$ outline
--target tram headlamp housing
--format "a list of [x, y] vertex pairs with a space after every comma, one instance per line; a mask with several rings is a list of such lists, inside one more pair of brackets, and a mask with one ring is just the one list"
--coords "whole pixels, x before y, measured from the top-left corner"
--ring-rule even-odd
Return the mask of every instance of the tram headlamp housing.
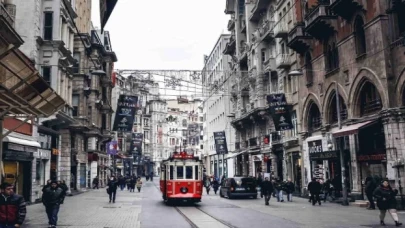
[[188, 192], [188, 188], [184, 187], [180, 188], [181, 193], [185, 194], [186, 193]]

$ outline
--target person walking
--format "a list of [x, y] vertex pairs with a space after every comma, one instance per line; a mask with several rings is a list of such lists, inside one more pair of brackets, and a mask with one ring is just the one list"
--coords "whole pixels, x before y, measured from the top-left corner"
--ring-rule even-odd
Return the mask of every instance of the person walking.
[[261, 194], [264, 196], [265, 200], [265, 205], [269, 205], [269, 201], [273, 192], [274, 192], [274, 188], [272, 182], [270, 182], [268, 177], [267, 176], [263, 182], [262, 181], [261, 188]]
[[315, 179], [317, 178], [313, 178], [311, 182], [308, 185], [308, 189], [311, 195], [310, 201], [311, 199], [313, 207], [316, 203], [317, 201], [321, 206], [320, 196], [319, 196], [321, 191], [321, 187], [322, 187], [320, 183]]
[[93, 189], [97, 189], [95, 188], [99, 189], [99, 179], [97, 175], [93, 180]]
[[11, 184], [7, 183], [3, 183], [0, 187], [1, 191], [0, 204], [0, 228], [4, 228], [21, 227], [25, 219], [27, 211], [26, 210], [26, 203], [23, 197], [17, 194], [15, 194], [13, 188], [15, 187]]
[[150, 174], [150, 179], [152, 183], [153, 181], [153, 177], [154, 173], [152, 171]]
[[373, 195], [374, 192], [377, 187], [377, 185], [373, 177], [372, 176], [368, 176], [365, 181], [365, 186], [366, 184], [365, 191], [366, 195], [369, 202], [369, 207], [366, 208], [369, 210], [375, 210], [375, 204], [374, 200]]
[[46, 209], [47, 217], [48, 215], [48, 221], [49, 227], [53, 228], [57, 226], [58, 218], [58, 213], [60, 208], [60, 204], [64, 204], [63, 203], [65, 196], [65, 192], [62, 188], [58, 186], [57, 181], [52, 181], [50, 187], [46, 188], [43, 194], [42, 199], [44, 205]]
[[49, 187], [50, 187], [52, 180], [50, 179], [48, 180], [47, 180], [46, 184], [43, 186], [42, 191], [43, 193], [45, 189]]
[[129, 185], [130, 189], [130, 192], [134, 192], [135, 187], [136, 183], [136, 180], [138, 180], [134, 177], [132, 177], [130, 181], [130, 187]]
[[138, 190], [138, 192], [140, 192], [142, 187], [142, 182], [141, 178], [138, 178], [137, 183], [136, 181], [136, 186]]
[[207, 195], [209, 195], [210, 188], [211, 186], [211, 182], [209, 177], [207, 177], [205, 181], [204, 185], [206, 189]]
[[394, 221], [396, 226], [400, 226], [403, 224], [399, 222], [399, 221], [396, 209], [397, 203], [395, 198], [398, 193], [398, 190], [392, 188], [389, 183], [387, 178], [381, 183], [381, 185], [374, 190], [373, 194], [374, 196], [377, 200], [377, 205], [380, 211], [380, 224], [384, 226], [385, 226], [385, 222], [384, 221], [387, 210], [391, 215]]
[[214, 178], [213, 182], [212, 183], [213, 189], [215, 194], [217, 194], [217, 192], [219, 188], [219, 182], [217, 178]]
[[286, 182], [285, 184], [285, 188], [287, 196], [287, 200], [290, 202], [292, 202], [292, 194], [293, 194], [295, 190], [295, 186], [291, 179], [292, 178], [288, 178], [287, 184]]
[[114, 204], [115, 202], [117, 189], [118, 187], [118, 182], [113, 175], [112, 177], [111, 175], [111, 177], [107, 185], [108, 186], [107, 191], [107, 192], [109, 196], [109, 203], [113, 202]]

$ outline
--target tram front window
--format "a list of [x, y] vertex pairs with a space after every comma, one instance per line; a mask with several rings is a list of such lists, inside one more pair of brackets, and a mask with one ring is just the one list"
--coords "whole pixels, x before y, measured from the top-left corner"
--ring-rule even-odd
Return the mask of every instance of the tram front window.
[[173, 175], [174, 171], [173, 166], [170, 166], [170, 180], [173, 180], [174, 179]]
[[184, 179], [184, 167], [182, 166], [178, 166], [176, 167], [177, 171], [177, 179]]
[[198, 180], [199, 178], [198, 166], [199, 165], [195, 166], [195, 180]]
[[186, 179], [193, 179], [193, 170], [192, 166], [187, 166], [185, 167], [186, 171]]

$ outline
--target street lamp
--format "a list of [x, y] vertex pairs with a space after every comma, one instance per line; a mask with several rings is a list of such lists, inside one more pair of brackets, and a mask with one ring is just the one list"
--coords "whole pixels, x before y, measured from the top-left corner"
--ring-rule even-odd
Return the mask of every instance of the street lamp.
[[303, 74], [301, 70], [297, 69], [291, 71], [287, 74], [290, 76], [302, 76]]
[[96, 75], [100, 75], [98, 76], [105, 75], [106, 75], [106, 72], [102, 70], [94, 70], [96, 71], [92, 71], [91, 74]]

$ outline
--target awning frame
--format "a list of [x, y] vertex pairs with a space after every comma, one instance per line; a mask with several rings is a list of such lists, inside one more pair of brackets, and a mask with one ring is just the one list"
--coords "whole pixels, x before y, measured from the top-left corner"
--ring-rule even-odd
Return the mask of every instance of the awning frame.
[[337, 132], [332, 132], [333, 137], [335, 138], [347, 136], [355, 134], [358, 134], [359, 130], [360, 130], [376, 123], [377, 123], [377, 120], [371, 120], [369, 121], [358, 123], [344, 127], [343, 128], [336, 131]]

